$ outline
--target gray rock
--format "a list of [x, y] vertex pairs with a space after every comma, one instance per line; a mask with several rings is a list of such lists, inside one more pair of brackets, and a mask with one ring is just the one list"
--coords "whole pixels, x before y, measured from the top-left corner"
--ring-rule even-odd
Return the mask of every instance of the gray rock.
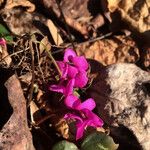
[[[121, 64], [116, 64], [109, 66], [105, 68], [101, 71], [93, 83], [88, 92], [90, 96], [94, 98], [97, 104], [97, 110], [100, 115], [107, 124], [113, 128], [118, 128], [114, 131], [119, 133], [120, 126], [123, 126], [130, 130], [135, 136], [142, 147], [143, 150], [150, 150], [150, 73], [142, 70], [133, 64], [123, 63], [119, 63]], [[125, 135], [120, 134], [120, 138]]]

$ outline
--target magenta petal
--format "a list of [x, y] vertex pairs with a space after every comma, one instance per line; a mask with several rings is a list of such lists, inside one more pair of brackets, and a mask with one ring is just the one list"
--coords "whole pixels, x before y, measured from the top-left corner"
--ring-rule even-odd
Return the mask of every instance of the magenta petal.
[[76, 57], [77, 56], [74, 50], [73, 50], [69, 48], [65, 50], [64, 57], [64, 62], [69, 62], [69, 58]]
[[6, 40], [2, 38], [0, 40], [0, 45], [4, 45], [2, 46], [6, 45]]
[[65, 88], [64, 94], [65, 96], [72, 95], [73, 91], [73, 88], [75, 83], [75, 79], [71, 79], [67, 84], [67, 86]]
[[82, 138], [84, 131], [84, 130], [86, 126], [86, 122], [82, 122], [84, 123], [79, 123], [76, 125], [77, 129], [76, 134], [76, 140], [80, 140], [78, 139]]
[[75, 56], [77, 57], [72, 57], [71, 60], [72, 62], [76, 67], [80, 69], [87, 70], [88, 68], [88, 63], [85, 57], [83, 56]]
[[70, 65], [68, 67], [68, 74], [67, 74], [69, 78], [75, 78], [75, 76], [76, 76], [78, 72], [77, 68]]
[[57, 63], [59, 67], [62, 74], [61, 78], [66, 78], [68, 73], [68, 69], [69, 65], [68, 64], [61, 61], [57, 61]]
[[75, 101], [79, 100], [78, 99], [78, 97], [73, 95], [70, 95], [66, 97], [64, 101], [65, 105], [71, 108], [75, 107], [74, 106]]
[[88, 99], [79, 105], [78, 105], [76, 109], [80, 110], [83, 109], [93, 110], [96, 106], [95, 101], [91, 98]]
[[49, 88], [49, 90], [61, 93], [64, 93], [64, 86], [60, 85], [51, 85]]
[[92, 126], [98, 127], [99, 125], [99, 127], [103, 126], [104, 123], [102, 119], [100, 118], [95, 114], [91, 111], [87, 109], [83, 109], [85, 110], [82, 110], [87, 118], [92, 121], [91, 127]]
[[76, 75], [75, 80], [75, 87], [83, 88], [87, 83], [88, 82], [88, 78], [86, 73], [87, 72], [83, 71], [81, 72], [80, 72]]
[[83, 122], [82, 118], [76, 115], [70, 113], [66, 113], [68, 114], [65, 114], [64, 119], [68, 119], [66, 120], [71, 119], [73, 119], [77, 121], [77, 123], [82, 123]]

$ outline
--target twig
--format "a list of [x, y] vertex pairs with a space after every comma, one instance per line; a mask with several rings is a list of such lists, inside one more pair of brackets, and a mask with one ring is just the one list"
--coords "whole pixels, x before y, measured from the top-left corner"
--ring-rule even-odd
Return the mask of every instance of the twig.
[[30, 40], [29, 43], [29, 45], [31, 53], [32, 62], [31, 62], [32, 76], [31, 85], [29, 93], [28, 104], [27, 102], [27, 107], [29, 107], [31, 100], [32, 102], [32, 97], [34, 88], [35, 74], [34, 73], [35, 69], [34, 62], [34, 50], [32, 44], [32, 40]]
[[[108, 33], [102, 36], [89, 40], [84, 42], [78, 43], [73, 43], [78, 46], [79, 45], [85, 44], [86, 43], [90, 43], [94, 42], [98, 40], [101, 40], [112, 35], [112, 32]], [[54, 52], [52, 52], [52, 54], [56, 54], [61, 52], [65, 49], [62, 49], [58, 50]], [[65, 48], [69, 47], [71, 44], [70, 43], [66, 46], [65, 47]]]
[[36, 48], [35, 49], [37, 53], [37, 59], [39, 71], [41, 72], [42, 78], [45, 83], [44, 75], [40, 65], [39, 60], [40, 58], [38, 57], [40, 57], [37, 45], [37, 43], [34, 44], [36, 44]]
[[28, 49], [18, 51], [13, 53], [13, 54], [8, 55], [1, 59], [0, 62], [1, 62], [7, 58], [8, 57], [10, 57], [16, 55], [25, 51], [29, 50], [29, 48], [26, 48]]
[[84, 42], [78, 43], [77, 44], [77, 45], [81, 45], [86, 43], [90, 43], [94, 42], [98, 40], [101, 40], [112, 35], [112, 32], [108, 33], [102, 36], [89, 40]]
[[46, 50], [49, 58], [51, 59], [57, 70], [60, 76], [62, 76], [62, 71], [61, 73], [60, 69], [57, 64], [51, 53], [47, 50]]

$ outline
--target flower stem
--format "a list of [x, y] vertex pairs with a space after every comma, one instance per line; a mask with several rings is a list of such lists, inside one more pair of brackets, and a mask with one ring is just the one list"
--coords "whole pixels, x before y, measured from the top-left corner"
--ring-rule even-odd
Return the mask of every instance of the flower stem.
[[62, 74], [59, 67], [58, 66], [54, 58], [50, 52], [46, 49], [48, 56], [52, 61], [58, 72], [61, 77], [62, 75]]
[[37, 41], [35, 42], [41, 44], [44, 46], [44, 47], [47, 53], [49, 58], [51, 59], [53, 63], [56, 68], [59, 75], [62, 76], [61, 70], [60, 69], [55, 60], [50, 51], [49, 51], [44, 43]]

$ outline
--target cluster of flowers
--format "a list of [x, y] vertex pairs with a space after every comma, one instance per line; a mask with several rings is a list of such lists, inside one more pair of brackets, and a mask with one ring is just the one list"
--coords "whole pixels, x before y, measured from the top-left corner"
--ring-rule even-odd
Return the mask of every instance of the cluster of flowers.
[[77, 56], [75, 52], [71, 49], [66, 49], [64, 55], [64, 57], [63, 61], [57, 61], [57, 63], [62, 73], [58, 84], [56, 85], [52, 85], [48, 88], [52, 91], [63, 93], [64, 97], [65, 97], [64, 102], [64, 103], [69, 109], [73, 110], [73, 113], [68, 113], [63, 117], [66, 119], [72, 119], [76, 120], [76, 140], [80, 139], [83, 135], [84, 129], [88, 126], [96, 127], [100, 127], [103, 126], [103, 121], [95, 114], [91, 111], [96, 107], [95, 101], [91, 98], [88, 99], [83, 102], [82, 103], [80, 99], [79, 98], [75, 93], [75, 89], [81, 88], [85, 87], [88, 81], [87, 72], [88, 66], [89, 68], [87, 61], [84, 56]]

